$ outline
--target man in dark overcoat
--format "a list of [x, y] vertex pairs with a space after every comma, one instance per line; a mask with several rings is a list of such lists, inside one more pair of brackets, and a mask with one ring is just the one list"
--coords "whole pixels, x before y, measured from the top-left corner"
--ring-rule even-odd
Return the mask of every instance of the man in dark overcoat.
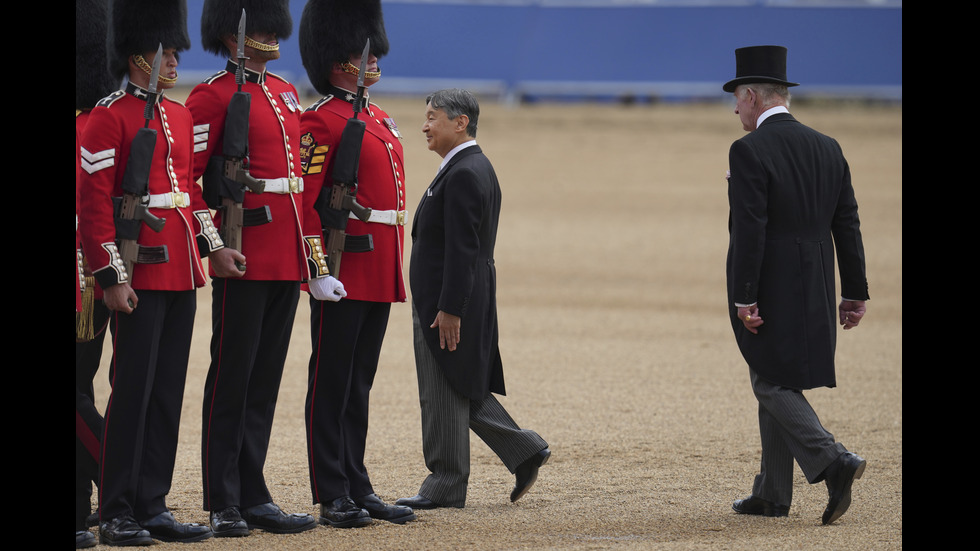
[[426, 118], [422, 128], [429, 148], [443, 158], [442, 166], [418, 205], [412, 229], [413, 246], [410, 267], [416, 363], [422, 412], [423, 450], [426, 466], [431, 471], [415, 497], [398, 499], [395, 503], [421, 509], [464, 506], [469, 472], [469, 428], [485, 441], [517, 478], [510, 501], [521, 498], [536, 480], [539, 467], [551, 456], [547, 444], [536, 432], [520, 428], [491, 393], [505, 394], [498, 338], [495, 294], [496, 286], [493, 256], [502, 193], [492, 165], [475, 141], [479, 111], [477, 100], [466, 90], [439, 90], [426, 100]]
[[859, 218], [848, 166], [838, 142], [797, 122], [789, 113], [789, 87], [798, 85], [786, 80], [786, 48], [779, 46], [755, 46], [736, 50], [737, 76], [722, 87], [736, 96], [736, 110], [748, 134], [732, 144], [729, 156], [730, 243], [727, 262], [727, 281], [730, 316], [739, 349], [749, 366], [752, 388], [758, 400], [763, 459], [750, 496], [732, 504], [737, 513], [770, 516], [787, 516], [791, 502], [794, 457], [810, 484], [826, 481], [830, 499], [822, 518], [824, 524], [835, 522], [850, 506], [852, 483], [864, 473], [866, 461], [845, 449], [822, 425], [801, 391], [836, 384], [834, 362], [836, 343], [834, 253], [839, 261], [843, 295], [836, 316], [845, 330], [857, 326], [864, 314], [868, 291]]

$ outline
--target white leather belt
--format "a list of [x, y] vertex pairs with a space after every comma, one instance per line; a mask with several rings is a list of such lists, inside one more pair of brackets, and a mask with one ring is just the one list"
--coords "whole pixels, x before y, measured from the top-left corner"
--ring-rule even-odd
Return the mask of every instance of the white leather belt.
[[149, 201], [146, 207], [153, 208], [165, 208], [169, 209], [176, 208], [180, 208], [190, 206], [190, 198], [188, 192], [171, 192], [160, 194], [151, 194], [147, 196]]
[[[279, 194], [300, 193], [304, 191], [303, 178], [287, 177], [282, 178], [268, 179], [264, 179], [265, 184], [264, 193], [274, 193]], [[246, 190], [251, 191], [247, 186]]]
[[[369, 218], [367, 222], [374, 223], [379, 223], [389, 225], [395, 225], [404, 226], [406, 211], [404, 210], [372, 210]], [[353, 212], [349, 212], [349, 219], [359, 219]]]

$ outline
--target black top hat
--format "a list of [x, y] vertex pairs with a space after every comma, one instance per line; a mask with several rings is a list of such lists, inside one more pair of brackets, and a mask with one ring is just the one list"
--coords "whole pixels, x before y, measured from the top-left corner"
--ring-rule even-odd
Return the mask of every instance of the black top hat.
[[787, 48], [780, 46], [750, 46], [736, 49], [736, 78], [725, 83], [722, 89], [726, 92], [733, 92], [738, 85], [753, 83], [773, 83], [788, 86], [798, 86], [798, 83], [786, 81], [786, 68]]

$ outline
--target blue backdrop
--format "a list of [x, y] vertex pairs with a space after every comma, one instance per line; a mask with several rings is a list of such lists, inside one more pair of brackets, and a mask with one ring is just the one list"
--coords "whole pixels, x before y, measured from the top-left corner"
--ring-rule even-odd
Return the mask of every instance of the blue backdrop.
[[[672, 98], [721, 97], [721, 83], [735, 76], [734, 48], [750, 45], [779, 44], [789, 47], [788, 78], [802, 84], [793, 95], [826, 95], [902, 99], [902, 12], [900, 0], [601, 0], [383, 0], [383, 10], [392, 52], [381, 61], [384, 93], [424, 93], [444, 86], [461, 86], [509, 97], [530, 96], [592, 97], [633, 95]], [[189, 0], [189, 26], [193, 47], [181, 57], [181, 84], [198, 81], [223, 67], [223, 62], [200, 48], [199, 23], [203, 0]], [[269, 67], [302, 87], [308, 85], [298, 50], [299, 20], [305, 0], [291, 0], [294, 34], [282, 42], [282, 58]]]

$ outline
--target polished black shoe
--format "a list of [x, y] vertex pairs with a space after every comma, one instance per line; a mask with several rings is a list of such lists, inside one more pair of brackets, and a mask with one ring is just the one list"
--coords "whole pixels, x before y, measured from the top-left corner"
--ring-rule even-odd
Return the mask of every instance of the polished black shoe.
[[551, 453], [549, 448], [545, 448], [532, 456], [519, 465], [515, 471], [516, 479], [515, 485], [510, 496], [511, 502], [515, 502], [523, 496], [533, 485], [537, 479], [539, 468], [546, 463], [550, 457]]
[[98, 512], [94, 512], [96, 513], [92, 513], [86, 517], [86, 526], [90, 528], [95, 527], [99, 525], [99, 516]]
[[186, 543], [202, 541], [211, 538], [213, 534], [211, 528], [197, 523], [178, 523], [170, 511], [165, 511], [153, 517], [139, 523], [142, 528], [148, 531], [153, 539], [168, 542], [182, 542]]
[[434, 502], [418, 494], [409, 498], [400, 498], [395, 501], [395, 505], [406, 506], [418, 510], [434, 509], [438, 508], [449, 507], [435, 502]]
[[732, 508], [735, 512], [740, 514], [755, 515], [770, 517], [784, 517], [788, 516], [789, 506], [777, 504], [750, 494], [747, 498], [733, 502]]
[[91, 532], [87, 530], [76, 530], [76, 549], [86, 548], [95, 546], [97, 544], [95, 535]]
[[822, 516], [822, 523], [826, 525], [834, 522], [846, 512], [850, 505], [853, 481], [862, 477], [866, 467], [866, 460], [851, 452], [845, 452], [839, 456], [826, 472], [825, 479], [829, 494], [829, 502]]
[[141, 527], [131, 516], [119, 516], [101, 524], [99, 530], [99, 541], [103, 544], [113, 546], [136, 546], [149, 545], [153, 542], [149, 532]]
[[315, 528], [318, 524], [312, 515], [299, 513], [286, 514], [273, 502], [242, 509], [241, 515], [250, 529], [261, 529], [269, 532], [281, 534], [294, 534]]
[[320, 512], [319, 523], [337, 528], [352, 528], [365, 526], [373, 522], [370, 513], [366, 510], [360, 507], [348, 496], [344, 496], [333, 500], [330, 504], [320, 504]]
[[377, 519], [399, 524], [414, 520], [417, 518], [412, 508], [404, 505], [388, 505], [375, 494], [371, 494], [358, 498], [354, 499], [354, 503], [359, 507], [367, 511], [371, 518]]
[[242, 517], [240, 512], [237, 507], [230, 507], [217, 511], [210, 512], [210, 524], [214, 537], [241, 537], [248, 536], [250, 532], [248, 525]]

